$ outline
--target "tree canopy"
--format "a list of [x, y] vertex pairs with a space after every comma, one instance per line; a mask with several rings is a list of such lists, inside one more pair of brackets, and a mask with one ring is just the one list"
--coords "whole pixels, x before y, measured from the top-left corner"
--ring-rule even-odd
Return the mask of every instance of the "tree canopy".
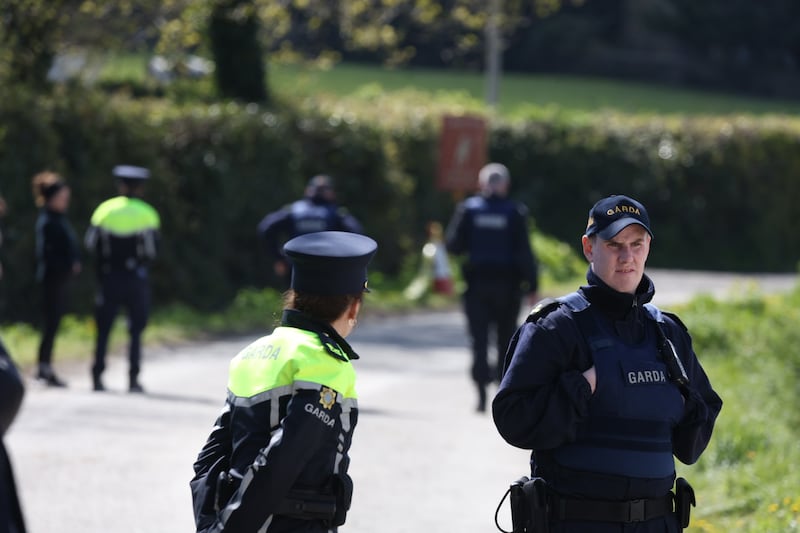
[[[267, 98], [266, 87], [256, 88], [254, 82], [267, 78], [263, 61], [312, 60], [329, 64], [344, 59], [386, 64], [478, 69], [485, 67], [486, 29], [491, 2], [484, 0], [121, 0], [5, 0], [0, 3], [0, 75], [6, 80], [46, 89], [46, 74], [55, 56], [69, 49], [144, 50], [175, 60], [192, 53], [214, 58], [218, 66], [216, 81], [221, 95], [253, 99]], [[505, 52], [504, 65], [520, 71], [556, 71], [659, 78], [668, 67], [678, 70], [672, 81], [708, 83], [726, 87], [781, 86], [786, 94], [794, 90], [787, 77], [800, 78], [800, 25], [792, 14], [800, 14], [797, 4], [790, 0], [762, 3], [745, 0], [640, 0], [496, 0], [501, 9], [497, 20]], [[646, 62], [648, 57], [665, 58], [665, 53], [677, 58], [667, 65]]]

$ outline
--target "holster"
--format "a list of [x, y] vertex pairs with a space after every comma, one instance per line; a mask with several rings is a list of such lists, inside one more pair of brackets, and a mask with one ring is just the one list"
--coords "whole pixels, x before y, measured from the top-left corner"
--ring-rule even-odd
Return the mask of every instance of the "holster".
[[696, 505], [695, 494], [690, 484], [683, 478], [677, 478], [675, 485], [675, 513], [681, 528], [687, 528], [690, 521], [691, 507]]
[[547, 502], [547, 488], [544, 479], [536, 477], [532, 479], [524, 476], [512, 484], [510, 488], [510, 498], [512, 517], [512, 533], [547, 533], [549, 529]]
[[346, 515], [350, 508], [352, 499], [353, 489], [353, 481], [347, 473], [334, 476], [334, 494], [336, 499], [335, 514], [332, 521], [332, 525], [338, 527], [345, 523]]

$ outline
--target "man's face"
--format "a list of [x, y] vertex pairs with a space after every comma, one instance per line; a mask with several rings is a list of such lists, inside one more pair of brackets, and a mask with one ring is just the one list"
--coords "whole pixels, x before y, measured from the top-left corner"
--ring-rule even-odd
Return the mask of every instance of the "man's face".
[[618, 292], [634, 294], [644, 274], [645, 264], [649, 254], [651, 236], [640, 224], [631, 224], [609, 240], [604, 240], [598, 236], [593, 239], [583, 235], [582, 241], [584, 254], [587, 260], [591, 263], [593, 272], [610, 287]]

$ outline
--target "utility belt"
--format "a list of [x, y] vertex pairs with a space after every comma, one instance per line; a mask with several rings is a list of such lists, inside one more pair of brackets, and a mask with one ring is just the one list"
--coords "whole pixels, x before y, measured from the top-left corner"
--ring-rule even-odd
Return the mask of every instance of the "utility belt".
[[[495, 524], [502, 533], [548, 533], [550, 521], [566, 521], [611, 522], [626, 523], [647, 521], [674, 513], [681, 529], [688, 527], [691, 507], [696, 505], [693, 489], [684, 478], [677, 478], [674, 493], [670, 492], [660, 498], [619, 501], [579, 499], [563, 497], [551, 490], [543, 479], [522, 477], [513, 483], [501, 500], [495, 515]], [[509, 495], [512, 518], [512, 531], [505, 531], [499, 524], [498, 515], [503, 503]]]
[[[332, 489], [328, 491], [301, 489], [291, 489], [285, 498], [279, 502], [272, 514], [303, 520], [321, 520], [334, 527], [344, 524], [350, 506], [352, 495], [352, 482], [348, 476], [337, 476], [333, 477]], [[219, 473], [216, 494], [215, 507], [218, 512], [225, 507], [238, 488], [241, 482], [241, 478], [227, 470]]]

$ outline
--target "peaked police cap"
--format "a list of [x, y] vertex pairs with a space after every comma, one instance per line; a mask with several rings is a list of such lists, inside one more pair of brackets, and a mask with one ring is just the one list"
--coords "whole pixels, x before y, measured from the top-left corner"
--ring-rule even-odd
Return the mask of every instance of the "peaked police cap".
[[356, 294], [367, 291], [367, 267], [377, 248], [377, 243], [372, 239], [363, 235], [336, 231], [325, 231], [306, 234], [293, 238], [284, 245], [284, 252], [292, 263], [291, 289], [299, 292], [322, 295], [333, 295]]

